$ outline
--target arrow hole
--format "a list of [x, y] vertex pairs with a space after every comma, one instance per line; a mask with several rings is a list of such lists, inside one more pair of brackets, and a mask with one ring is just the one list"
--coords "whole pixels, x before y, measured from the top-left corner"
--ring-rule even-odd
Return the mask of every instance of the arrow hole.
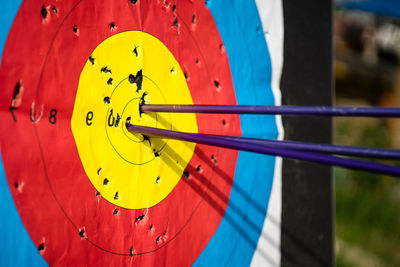
[[91, 54], [89, 57], [89, 60], [93, 66], [95, 64], [95, 60], [92, 56]]
[[117, 215], [119, 213], [119, 209], [115, 208], [113, 211], [113, 216]]
[[155, 157], [159, 157], [162, 156], [158, 153], [159, 152], [155, 150], [157, 149], [153, 149], [154, 155]]
[[79, 30], [77, 26], [78, 25], [74, 25], [73, 27], [73, 31], [76, 36], [79, 36]]
[[137, 50], [138, 46], [135, 46], [133, 52], [134, 53], [137, 58], [138, 56], [138, 48]]
[[104, 73], [108, 73], [112, 74], [111, 69], [110, 69], [106, 66], [105, 66], [101, 68], [100, 72]]
[[45, 6], [42, 6], [41, 9], [41, 15], [43, 20], [45, 20], [48, 14], [47, 10]]
[[107, 85], [112, 85], [113, 79], [114, 78], [109, 78], [107, 82]]
[[220, 84], [217, 78], [215, 81], [214, 79], [214, 85], [218, 90], [220, 88]]
[[211, 156], [211, 160], [213, 161], [214, 165], [217, 165], [217, 160], [213, 154]]
[[178, 19], [175, 15], [174, 17], [174, 21], [173, 24], [176, 29], [180, 28], [179, 27]]
[[201, 171], [201, 165], [199, 165], [196, 167], [196, 171], [199, 172]]
[[88, 238], [86, 236], [85, 230], [83, 227], [82, 229], [78, 229], [79, 235], [81, 238], [82, 239]]
[[43, 242], [39, 244], [37, 248], [40, 253], [44, 252], [45, 248], [45, 246], [44, 242]]
[[145, 216], [144, 214], [139, 216], [135, 219], [135, 222], [138, 222], [143, 220]]
[[194, 14], [192, 18], [191, 24], [194, 25], [196, 24], [196, 17]]

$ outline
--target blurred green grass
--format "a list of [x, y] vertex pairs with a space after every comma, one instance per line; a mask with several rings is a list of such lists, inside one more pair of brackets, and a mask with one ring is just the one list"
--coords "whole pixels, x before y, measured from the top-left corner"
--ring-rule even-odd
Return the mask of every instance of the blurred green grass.
[[[400, 179], [371, 173], [334, 168], [336, 213], [336, 266], [400, 266]], [[385, 121], [377, 119], [355, 118], [335, 118], [335, 144], [387, 148], [391, 148], [389, 132]], [[395, 164], [397, 162], [385, 161], [387, 163]]]

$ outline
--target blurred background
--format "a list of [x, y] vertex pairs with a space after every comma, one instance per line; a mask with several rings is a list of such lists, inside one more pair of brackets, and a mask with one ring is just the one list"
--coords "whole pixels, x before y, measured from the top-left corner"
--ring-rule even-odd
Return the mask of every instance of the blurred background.
[[[334, 50], [335, 104], [339, 106], [400, 106], [400, 1], [394, 0], [369, 0], [367, 1], [335, 1], [334, 26]], [[337, 266], [400, 266], [400, 179], [370, 173], [334, 168], [334, 176], [336, 195], [336, 240], [335, 249]], [[334, 144], [400, 149], [400, 119], [342, 118], [334, 118]], [[385, 162], [399, 165], [398, 162]]]

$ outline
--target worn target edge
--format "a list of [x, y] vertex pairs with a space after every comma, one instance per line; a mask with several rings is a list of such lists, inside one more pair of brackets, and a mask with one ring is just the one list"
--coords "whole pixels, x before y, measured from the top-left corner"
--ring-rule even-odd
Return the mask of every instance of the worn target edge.
[[[39, 253], [36, 247], [23, 224], [15, 205], [8, 186], [5, 174], [2, 160], [0, 155], [0, 217], [2, 218], [0, 221], [0, 266], [48, 266], [45, 260]], [[2, 16], [0, 16], [0, 61], [1, 59], [6, 39], [17, 12], [23, 0], [8, 1], [0, 0], [2, 8]]]
[[[218, 229], [203, 252], [193, 266], [203, 266], [207, 265], [216, 266], [279, 266], [281, 254], [280, 250], [281, 194], [281, 187], [282, 159], [274, 157], [240, 151], [236, 165], [235, 177], [227, 209]], [[236, 94], [238, 105], [281, 105], [281, 95], [279, 86], [283, 61], [283, 25], [282, 4], [281, 0], [263, 1], [259, 0], [253, 1], [240, 0], [233, 3], [220, 0], [205, 1], [213, 16], [227, 52]], [[243, 136], [260, 138], [283, 139], [283, 129], [281, 116], [258, 116], [240, 115]], [[248, 88], [255, 89], [249, 97]], [[245, 76], [250, 74], [250, 79]]]

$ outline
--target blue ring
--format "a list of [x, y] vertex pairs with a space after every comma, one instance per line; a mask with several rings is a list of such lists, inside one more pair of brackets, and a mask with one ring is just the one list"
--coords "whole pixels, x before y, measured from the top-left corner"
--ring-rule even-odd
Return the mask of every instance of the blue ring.
[[[271, 191], [275, 165], [275, 157], [255, 154], [240, 151], [237, 161], [234, 181], [228, 207], [220, 224], [215, 234], [193, 266], [249, 266], [256, 248], [263, 227]], [[274, 105], [275, 102], [271, 87], [272, 71], [270, 57], [257, 7], [254, 1], [244, 0], [229, 1], [221, 0], [207, 0], [207, 5], [213, 16], [223, 41], [229, 60], [238, 105]], [[240, 119], [243, 136], [249, 137], [277, 139], [278, 131], [275, 116], [260, 116], [242, 115]]]

